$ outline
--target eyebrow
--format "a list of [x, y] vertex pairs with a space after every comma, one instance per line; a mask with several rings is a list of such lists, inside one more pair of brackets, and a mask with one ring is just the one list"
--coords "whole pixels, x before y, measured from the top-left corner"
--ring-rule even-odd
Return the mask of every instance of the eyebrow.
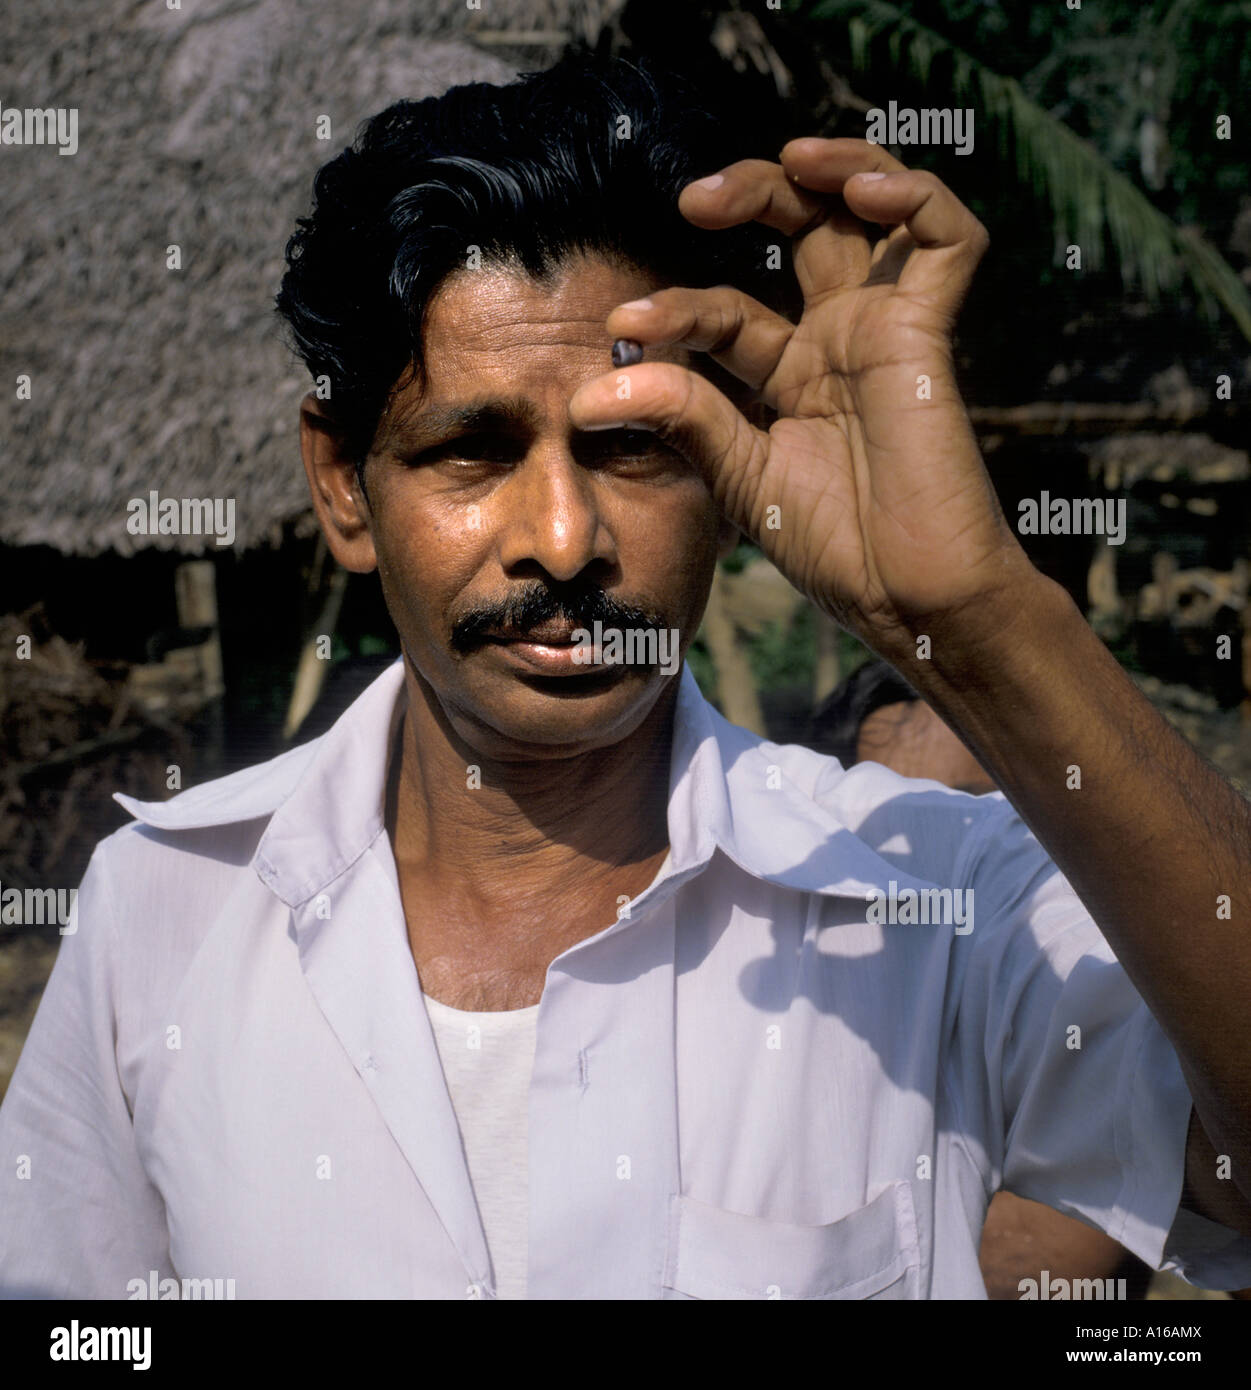
[[441, 437], [453, 431], [517, 431], [524, 428], [535, 430], [539, 426], [538, 413], [532, 402], [523, 397], [508, 398], [484, 398], [453, 406], [432, 407], [418, 413], [396, 427], [396, 442], [405, 446], [412, 446], [427, 438]]

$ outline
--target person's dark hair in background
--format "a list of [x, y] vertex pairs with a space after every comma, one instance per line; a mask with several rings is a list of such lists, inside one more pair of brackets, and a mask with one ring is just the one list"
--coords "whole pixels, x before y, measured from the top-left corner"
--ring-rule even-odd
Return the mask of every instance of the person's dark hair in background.
[[[650, 61], [615, 61], [611, 88], [575, 53], [552, 67], [501, 87], [476, 82], [418, 102], [399, 101], [363, 125], [355, 142], [315, 176], [313, 214], [300, 220], [287, 248], [288, 266], [276, 304], [310, 373], [330, 379], [328, 408], [346, 431], [352, 453], [363, 462], [392, 388], [402, 375], [424, 389], [422, 325], [429, 295], [450, 272], [477, 264], [518, 264], [543, 284], [571, 254], [591, 250], [655, 273], [670, 283], [702, 288], [730, 282], [782, 312], [799, 308], [798, 287], [767, 265], [767, 246], [778, 237], [756, 223], [715, 231], [696, 228], [678, 212], [678, 194], [685, 185], [741, 157], [776, 157], [733, 112], [712, 111], [684, 79]], [[700, 353], [695, 361], [733, 400], [742, 394], [741, 384]]]
[[861, 727], [868, 716], [883, 706], [915, 701], [919, 697], [895, 669], [883, 661], [870, 661], [860, 666], [837, 687], [818, 707], [812, 716], [804, 742], [818, 752], [835, 757], [847, 768], [859, 760], [858, 743]]
[[894, 670], [882, 661], [872, 661], [857, 669], [814, 713], [806, 742], [816, 750], [837, 757], [846, 768], [863, 761], [877, 762], [905, 776], [934, 779], [958, 790], [979, 794], [995, 790], [994, 783], [964, 743]]

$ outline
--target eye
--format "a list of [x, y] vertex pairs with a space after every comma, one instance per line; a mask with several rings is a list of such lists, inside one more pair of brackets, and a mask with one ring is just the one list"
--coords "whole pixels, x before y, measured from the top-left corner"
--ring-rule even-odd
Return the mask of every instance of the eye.
[[578, 441], [576, 448], [584, 467], [609, 472], [615, 477], [649, 479], [658, 481], [689, 472], [691, 465], [681, 452], [664, 442], [657, 433], [648, 429], [620, 429], [589, 432]]
[[625, 429], [605, 433], [604, 439], [607, 450], [615, 454], [625, 456], [638, 456], [672, 452], [657, 435], [649, 431], [634, 429]]
[[484, 463], [515, 463], [524, 452], [516, 442], [497, 436], [482, 434], [460, 436], [429, 447], [406, 458], [405, 462], [411, 466], [417, 466], [445, 461], [470, 465]]

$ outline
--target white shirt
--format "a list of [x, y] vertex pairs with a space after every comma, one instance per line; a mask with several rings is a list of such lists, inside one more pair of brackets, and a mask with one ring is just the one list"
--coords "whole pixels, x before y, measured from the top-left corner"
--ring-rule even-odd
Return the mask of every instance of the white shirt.
[[509, 1011], [461, 1011], [422, 993], [464, 1146], [472, 1187], [482, 1220], [489, 1256], [495, 1272], [496, 1297], [503, 1299], [525, 1299], [528, 1250], [528, 1101], [536, 1042], [537, 1005]]
[[[765, 741], [722, 720], [684, 669], [677, 704], [668, 807], [670, 854], [653, 882], [616, 921], [559, 954], [546, 970], [529, 1091], [528, 1298], [984, 1298], [977, 1251], [988, 1199], [1001, 1185], [1096, 1224], [1148, 1262], [1217, 1288], [1251, 1285], [1251, 1242], [1179, 1209], [1190, 1102], [1175, 1053], [1069, 886], [1001, 795], [978, 797]], [[65, 940], [0, 1114], [0, 1290], [119, 1299], [148, 1276], [234, 1279], [237, 1298], [478, 1298], [501, 1292], [411, 952], [383, 815], [387, 754], [403, 682], [398, 661], [317, 741], [159, 804], [119, 798], [138, 819], [97, 847], [77, 898], [76, 931]], [[879, 922], [868, 899], [894, 881], [898, 894], [944, 887], [975, 892], [974, 930]]]

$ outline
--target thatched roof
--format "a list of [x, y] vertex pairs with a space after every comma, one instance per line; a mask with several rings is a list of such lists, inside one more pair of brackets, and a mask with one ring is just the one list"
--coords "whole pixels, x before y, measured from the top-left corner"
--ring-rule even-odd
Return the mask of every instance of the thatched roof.
[[[272, 307], [294, 218], [307, 209], [313, 171], [350, 139], [358, 122], [399, 98], [421, 98], [466, 80], [508, 81], [521, 64], [544, 67], [556, 54], [538, 45], [523, 50], [466, 41], [468, 29], [577, 32], [616, 7], [610, 1], [540, 0], [468, 10], [463, 0], [184, 0], [178, 11], [157, 0], [105, 0], [67, 10], [62, 0], [29, 0], [0, 10], [0, 99], [6, 107], [73, 107], [79, 110], [79, 149], [69, 158], [48, 147], [4, 146], [5, 236], [0, 242], [0, 301], [4, 304], [1, 362], [0, 544], [49, 544], [67, 553], [89, 554], [153, 544], [199, 551], [204, 537], [132, 537], [125, 528], [129, 498], [235, 497], [236, 548], [274, 539], [282, 524], [307, 515], [307, 493], [298, 454], [297, 403], [308, 384], [302, 365], [285, 349]], [[33, 399], [14, 400], [18, 374], [32, 376]], [[166, 246], [181, 246], [183, 269], [166, 269]], [[332, 140], [315, 138], [320, 115], [332, 119]]]

